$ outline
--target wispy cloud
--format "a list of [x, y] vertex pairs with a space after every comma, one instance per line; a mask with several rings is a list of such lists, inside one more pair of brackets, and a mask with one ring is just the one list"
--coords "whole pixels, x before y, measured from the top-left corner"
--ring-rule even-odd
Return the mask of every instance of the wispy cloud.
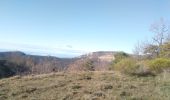
[[63, 54], [63, 57], [75, 57], [83, 54], [88, 53], [88, 51], [78, 50], [73, 48], [73, 46], [69, 45], [64, 46], [60, 47], [52, 47], [48, 46], [36, 45], [25, 44], [19, 43], [21, 44], [15, 43], [10, 43], [4, 42], [0, 42], [0, 46], [1, 44], [0, 49], [3, 50], [9, 50], [14, 51], [12, 50], [21, 51], [28, 53], [40, 55], [47, 55], [58, 56], [62, 57]]
[[73, 46], [71, 45], [66, 45], [67, 48], [73, 48]]

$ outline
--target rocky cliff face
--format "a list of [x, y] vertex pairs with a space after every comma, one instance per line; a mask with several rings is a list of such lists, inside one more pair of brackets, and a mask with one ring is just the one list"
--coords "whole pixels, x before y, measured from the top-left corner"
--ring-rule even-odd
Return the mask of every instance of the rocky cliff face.
[[115, 59], [114, 54], [116, 54], [116, 52], [106, 51], [102, 51], [98, 52], [94, 52], [84, 55], [80, 56], [79, 59], [76, 60], [70, 64], [68, 70], [71, 71], [81, 71], [85, 69], [83, 68], [87, 66], [85, 65], [90, 61], [92, 62], [94, 69], [94, 70], [99, 71], [101, 71], [108, 70], [111, 65], [112, 61]]

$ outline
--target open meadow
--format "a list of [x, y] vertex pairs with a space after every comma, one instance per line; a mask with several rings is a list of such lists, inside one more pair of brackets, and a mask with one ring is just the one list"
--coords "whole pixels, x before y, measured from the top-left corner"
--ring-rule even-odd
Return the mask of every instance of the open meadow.
[[170, 74], [168, 73], [164, 73], [154, 76], [141, 77], [135, 76], [130, 76], [121, 74], [118, 72], [107, 71], [105, 72], [100, 72], [96, 71], [92, 72], [88, 71], [90, 72], [68, 72], [64, 73], [64, 72], [55, 73], [40, 75], [23, 76], [23, 77], [19, 76], [15, 76], [10, 78], [5, 78], [0, 80], [0, 100], [170, 100]]

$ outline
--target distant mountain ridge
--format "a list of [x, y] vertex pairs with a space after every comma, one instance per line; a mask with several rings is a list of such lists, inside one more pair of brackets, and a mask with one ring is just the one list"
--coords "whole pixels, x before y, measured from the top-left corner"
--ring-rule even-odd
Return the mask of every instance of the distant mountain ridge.
[[[13, 73], [21, 75], [32, 74], [41, 74], [45, 73], [56, 72], [66, 70], [70, 62], [72, 62], [73, 59], [61, 58], [54, 57], [50, 56], [42, 56], [28, 55], [22, 52], [14, 51], [16, 52], [0, 52], [0, 60], [5, 62], [6, 63], [0, 66], [0, 71], [2, 71], [3, 65], [8, 66], [5, 68], [10, 68], [13, 72]], [[1, 74], [0, 76], [2, 76]]]
[[[43, 56], [29, 55], [19, 51], [15, 51], [13, 52], [0, 52], [0, 72], [3, 72], [4, 68], [10, 69], [12, 74], [7, 73], [7, 74], [0, 75], [0, 77], [6, 77], [3, 75], [9, 75], [7, 76], [13, 75], [17, 75], [17, 74], [21, 75], [34, 74], [39, 74], [55, 72], [64, 71], [80, 71], [84, 70], [83, 67], [89, 61], [93, 62], [94, 70], [108, 70], [108, 68], [111, 62], [115, 59], [114, 56], [117, 52], [108, 51], [104, 51], [94, 52], [88, 54], [73, 58], [59, 58], [51, 56]], [[2, 63], [3, 61], [3, 65]]]

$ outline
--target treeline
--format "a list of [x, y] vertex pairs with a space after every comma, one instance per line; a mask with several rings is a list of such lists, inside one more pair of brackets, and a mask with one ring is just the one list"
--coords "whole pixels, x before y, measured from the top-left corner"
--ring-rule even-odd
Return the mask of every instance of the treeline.
[[80, 57], [76, 58], [67, 58], [69, 59], [63, 58], [59, 58], [48, 56], [37, 56], [27, 55], [21, 52], [1, 52], [0, 55], [0, 78], [13, 76], [16, 75], [25, 75], [38, 74], [42, 74], [54, 72], [58, 72], [65, 71], [63, 72], [70, 71], [99, 71], [108, 70], [111, 62], [103, 61], [98, 58], [99, 57], [106, 54], [112, 54], [112, 52], [97, 52], [93, 54], [90, 56], [86, 56], [84, 55]]
[[63, 71], [67, 69], [70, 62], [74, 61], [74, 59], [69, 59], [59, 58], [48, 56], [50, 57], [42, 56], [37, 56], [27, 55], [21, 52], [1, 52], [0, 55], [0, 78], [5, 77], [7, 77], [15, 75], [20, 75], [37, 74], [41, 74], [54, 72]]
[[6, 60], [0, 60], [0, 78], [13, 76], [14, 75], [18, 75], [16, 74], [20, 75], [23, 74], [29, 70], [27, 67], [19, 66], [21, 65], [16, 65], [15, 63], [9, 62]]
[[134, 50], [134, 55], [129, 55], [125, 53], [121, 52], [116, 55], [115, 56], [116, 60], [113, 61], [112, 66], [110, 69], [120, 71], [120, 72], [129, 74], [134, 75], [144, 76], [151, 75], [155, 75], [159, 73], [166, 72], [170, 72], [170, 29], [170, 25], [167, 20], [166, 22], [164, 19], [160, 19], [159, 21], [152, 24], [150, 29], [154, 34], [154, 36], [149, 40], [144, 41], [142, 42], [138, 42]]

